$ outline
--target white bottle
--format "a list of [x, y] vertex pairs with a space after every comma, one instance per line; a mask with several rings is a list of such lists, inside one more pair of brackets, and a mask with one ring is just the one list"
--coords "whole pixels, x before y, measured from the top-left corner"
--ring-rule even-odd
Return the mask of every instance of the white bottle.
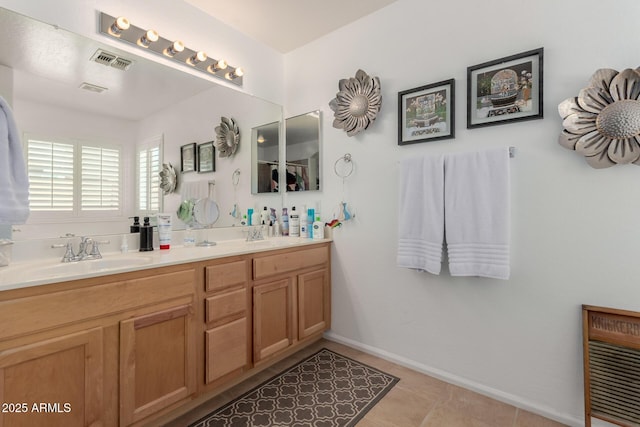
[[297, 211], [296, 210], [295, 206], [293, 206], [289, 217], [289, 235], [292, 237], [299, 237], [300, 235], [300, 219]]
[[263, 210], [260, 213], [261, 217], [260, 219], [262, 224], [268, 225], [270, 220], [270, 215], [267, 206], [264, 206]]
[[256, 209], [257, 210], [254, 210], [251, 216], [251, 222], [250, 224], [254, 226], [260, 226], [261, 224], [261, 216], [260, 212]]
[[187, 226], [184, 232], [183, 242], [183, 246], [186, 247], [191, 247], [195, 246], [196, 239], [195, 232], [193, 228], [189, 226]]
[[316, 219], [313, 224], [313, 239], [324, 239], [324, 224], [321, 220], [319, 216], [317, 216]]

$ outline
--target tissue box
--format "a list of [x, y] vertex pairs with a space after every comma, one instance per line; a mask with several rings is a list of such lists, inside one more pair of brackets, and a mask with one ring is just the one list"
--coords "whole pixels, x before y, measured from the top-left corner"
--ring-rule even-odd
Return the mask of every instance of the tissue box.
[[0, 267], [8, 266], [11, 260], [11, 257], [13, 241], [6, 239], [0, 239]]

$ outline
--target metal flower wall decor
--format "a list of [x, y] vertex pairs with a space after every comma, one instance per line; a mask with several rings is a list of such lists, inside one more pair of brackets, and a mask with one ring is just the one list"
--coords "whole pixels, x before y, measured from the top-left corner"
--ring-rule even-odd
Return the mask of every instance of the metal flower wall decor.
[[234, 155], [237, 150], [240, 140], [240, 132], [238, 126], [234, 120], [226, 117], [221, 117], [221, 122], [219, 126], [215, 127], [216, 137], [215, 145], [219, 153], [219, 157], [230, 157]]
[[329, 106], [334, 112], [333, 128], [342, 129], [346, 131], [348, 136], [352, 136], [366, 129], [375, 120], [377, 115], [380, 110], [382, 101], [380, 81], [378, 77], [371, 77], [361, 69], [356, 72], [355, 78], [341, 79], [339, 82], [339, 91], [334, 99], [330, 101]]
[[570, 98], [559, 104], [558, 111], [563, 120], [563, 130], [558, 141], [563, 147], [574, 150], [584, 156], [588, 164], [595, 168], [605, 168], [620, 164], [633, 163], [640, 166], [640, 93], [640, 68], [636, 69], [626, 69], [620, 72], [612, 69], [599, 69], [592, 76], [587, 87], [582, 89], [577, 97]]

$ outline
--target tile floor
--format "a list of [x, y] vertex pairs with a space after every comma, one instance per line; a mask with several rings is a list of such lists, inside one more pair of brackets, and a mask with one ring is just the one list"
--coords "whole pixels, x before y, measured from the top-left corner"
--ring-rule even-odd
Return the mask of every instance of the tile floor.
[[185, 427], [212, 411], [277, 374], [286, 368], [309, 356], [324, 347], [398, 377], [401, 379], [396, 385], [356, 426], [361, 427], [560, 427], [564, 425], [559, 423], [459, 387], [444, 382], [404, 367], [332, 341], [322, 339], [305, 349], [265, 370], [248, 380], [230, 389], [183, 416], [164, 424], [165, 427]]

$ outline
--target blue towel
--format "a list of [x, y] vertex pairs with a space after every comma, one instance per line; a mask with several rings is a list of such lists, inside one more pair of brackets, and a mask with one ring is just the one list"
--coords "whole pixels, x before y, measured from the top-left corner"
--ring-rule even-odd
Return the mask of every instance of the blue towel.
[[29, 216], [29, 185], [20, 137], [14, 119], [13, 113], [7, 102], [0, 95], [0, 224], [23, 224]]

